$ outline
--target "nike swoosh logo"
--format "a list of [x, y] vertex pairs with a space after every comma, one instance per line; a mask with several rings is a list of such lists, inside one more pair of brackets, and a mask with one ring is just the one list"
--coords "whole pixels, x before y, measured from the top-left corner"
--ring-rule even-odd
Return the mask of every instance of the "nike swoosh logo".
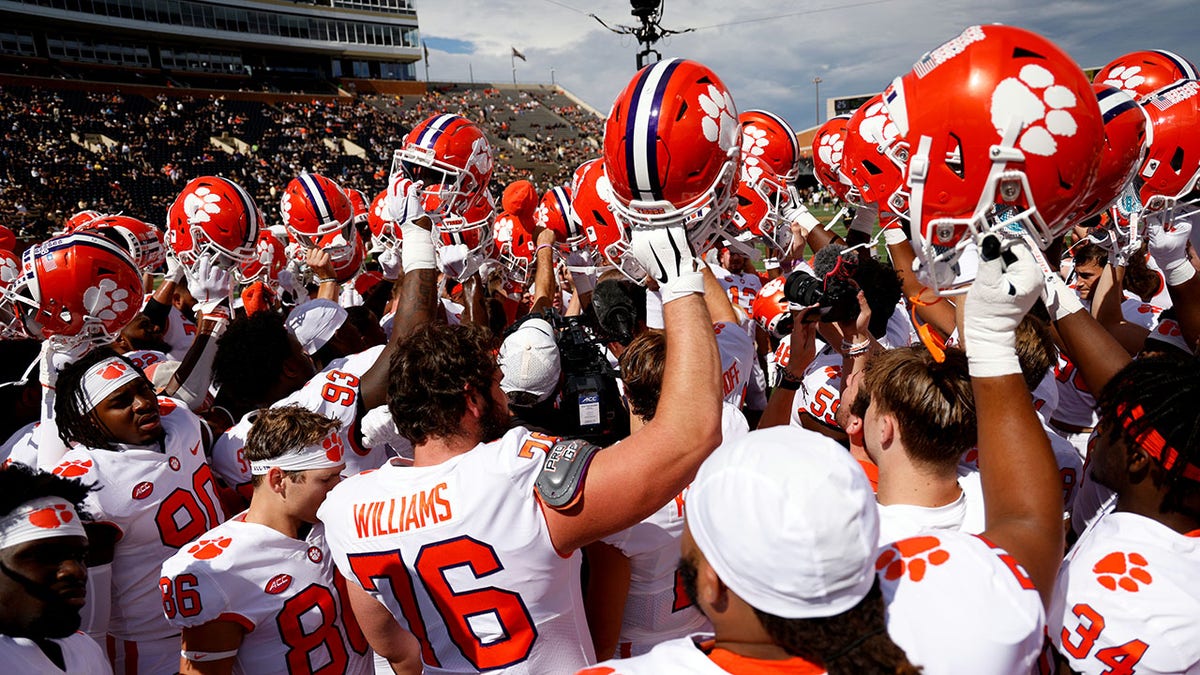
[[198, 454], [198, 451], [200, 446], [200, 442], [196, 442], [198, 443], [191, 449], [191, 454], [196, 455]]

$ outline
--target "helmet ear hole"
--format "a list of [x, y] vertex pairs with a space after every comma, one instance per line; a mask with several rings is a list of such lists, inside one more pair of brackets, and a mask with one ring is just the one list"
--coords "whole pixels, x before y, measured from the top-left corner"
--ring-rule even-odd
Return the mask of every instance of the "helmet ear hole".
[[1184, 151], [1182, 147], [1177, 146], [1169, 163], [1170, 167], [1176, 174], [1180, 173], [1183, 167], [1184, 157]]

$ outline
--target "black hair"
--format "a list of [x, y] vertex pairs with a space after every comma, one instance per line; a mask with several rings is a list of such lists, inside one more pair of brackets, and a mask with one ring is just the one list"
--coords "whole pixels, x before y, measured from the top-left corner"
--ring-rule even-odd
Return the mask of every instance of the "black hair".
[[292, 344], [282, 316], [275, 312], [260, 312], [249, 316], [233, 320], [219, 340], [212, 368], [214, 383], [220, 387], [221, 396], [228, 400], [254, 407], [273, 402], [265, 400], [282, 377], [285, 363], [292, 353]]
[[109, 431], [96, 417], [86, 398], [83, 383], [84, 376], [89, 368], [98, 363], [114, 357], [119, 359], [149, 382], [142, 370], [130, 360], [108, 347], [101, 347], [90, 352], [79, 360], [67, 366], [59, 375], [56, 382], [56, 395], [54, 405], [54, 414], [60, 437], [68, 446], [74, 441], [88, 448], [111, 450], [116, 448], [116, 442]]
[[830, 675], [894, 674], [899, 675], [915, 675], [920, 670], [910, 663], [904, 651], [891, 639], [886, 629], [886, 611], [878, 578], [867, 595], [852, 608], [835, 616], [804, 619], [791, 619], [776, 616], [752, 607], [757, 618], [775, 643], [790, 654], [823, 666]]
[[89, 521], [93, 518], [83, 507], [84, 498], [95, 488], [74, 479], [63, 478], [52, 473], [42, 471], [16, 463], [0, 467], [0, 516], [5, 516], [26, 502], [45, 497], [59, 497], [71, 503], [84, 521]]
[[[1160, 487], [1164, 492], [1162, 508], [1164, 512], [1177, 512], [1195, 518], [1200, 518], [1200, 512], [1195, 512], [1195, 501], [1200, 495], [1200, 483], [1183, 477], [1187, 466], [1200, 467], [1200, 417], [1196, 413], [1195, 403], [1200, 397], [1200, 359], [1194, 356], [1186, 360], [1171, 357], [1154, 356], [1132, 360], [1107, 383], [1098, 398], [1101, 433], [1107, 433], [1110, 442], [1121, 439], [1133, 447], [1139, 437], [1151, 432], [1161, 435], [1167, 445], [1179, 453], [1171, 468], [1165, 468], [1165, 478]], [[1135, 417], [1130, 412], [1139, 407], [1142, 413]]]

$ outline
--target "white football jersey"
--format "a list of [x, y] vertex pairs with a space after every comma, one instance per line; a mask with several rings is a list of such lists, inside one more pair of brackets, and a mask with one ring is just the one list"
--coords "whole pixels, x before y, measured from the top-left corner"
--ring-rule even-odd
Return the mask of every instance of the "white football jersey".
[[617, 652], [622, 657], [636, 656], [646, 653], [658, 643], [700, 632], [711, 632], [711, 626], [706, 618], [687, 597], [677, 570], [680, 554], [680, 541], [684, 525], [686, 489], [671, 502], [637, 525], [602, 540], [618, 549], [630, 560], [631, 574], [629, 590], [625, 605]]
[[731, 666], [734, 670], [723, 668], [696, 643], [701, 640], [712, 640], [712, 635], [694, 635], [660, 643], [646, 654], [632, 658], [608, 660], [586, 669], [579, 671], [578, 675], [726, 675], [733, 673], [793, 673], [797, 675], [821, 675], [826, 672], [823, 668], [795, 657], [785, 662], [777, 661], [764, 662], [733, 656]]
[[1113, 512], [1099, 519], [1080, 537], [1060, 568], [1048, 615], [1048, 634], [1055, 647], [1076, 673], [1089, 674], [1121, 672], [1148, 675], [1171, 673], [1200, 673], [1200, 590], [1195, 583], [1200, 573], [1200, 531], [1183, 535], [1154, 520], [1126, 512]]
[[[950, 530], [976, 534], [983, 531], [985, 525], [981, 493], [964, 488], [956, 500], [939, 507], [925, 507], [907, 504], [877, 505], [880, 525], [878, 545], [882, 547], [893, 542], [908, 538], [929, 530]], [[969, 474], [960, 479], [960, 484], [979, 485]]]
[[264, 525], [244, 522], [244, 513], [212, 529], [163, 563], [160, 583], [162, 611], [173, 626], [183, 629], [221, 620], [239, 623], [247, 630], [235, 660], [235, 674], [328, 672], [342, 674], [366, 675], [373, 672], [373, 656], [344, 596], [344, 581], [339, 577], [326, 548], [323, 525], [315, 525], [304, 540], [292, 538]]
[[756, 357], [754, 342], [744, 327], [736, 323], [716, 322], [713, 327], [721, 360], [722, 386], [723, 400], [740, 407], [743, 401]]
[[172, 360], [182, 361], [190, 347], [197, 333], [197, 327], [195, 323], [187, 319], [178, 308], [172, 306], [169, 311], [166, 329], [162, 340], [171, 347], [169, 354]]
[[158, 398], [162, 425], [166, 433], [162, 451], [156, 446], [129, 448], [117, 451], [90, 449], [78, 446], [68, 451], [53, 472], [57, 475], [99, 487], [88, 494], [83, 505], [98, 521], [113, 523], [123, 534], [116, 545], [112, 567], [112, 604], [108, 633], [121, 640], [136, 642], [165, 638], [179, 633], [164, 619], [157, 585], [163, 561], [225, 519], [216, 491], [216, 483], [203, 451], [200, 419], [180, 402], [164, 397]]
[[0, 659], [6, 672], [17, 674], [46, 675], [57, 673], [65, 673], [69, 675], [113, 675], [107, 656], [95, 641], [82, 632], [77, 632], [67, 637], [50, 640], [61, 649], [66, 670], [59, 669], [32, 640], [25, 638], [16, 638], [0, 634]]
[[[359, 443], [358, 416], [359, 378], [371, 367], [383, 347], [378, 346], [357, 354], [335, 360], [325, 369], [315, 375], [298, 390], [274, 403], [270, 407], [295, 405], [339, 421], [343, 424], [339, 432], [345, 447], [352, 451], [345, 454], [346, 465], [345, 476], [381, 466], [388, 458], [385, 446], [364, 447]], [[248, 499], [251, 479], [249, 463], [244, 456], [245, 438], [258, 412], [251, 411], [217, 439], [213, 449], [213, 468], [223, 481]]]
[[725, 290], [733, 306], [741, 308], [749, 317], [753, 303], [762, 287], [762, 280], [756, 275], [742, 272], [734, 273], [716, 265], [710, 265], [715, 277]]
[[930, 530], [914, 537], [894, 543], [881, 550], [875, 566], [887, 609], [887, 629], [894, 642], [904, 650], [910, 662], [923, 668], [924, 675], [957, 675], [962, 673], [1006, 675], [1028, 673], [1041, 652], [1045, 622], [1041, 599], [1024, 569], [1006, 552], [975, 535], [945, 530]]
[[800, 389], [796, 393], [791, 418], [791, 426], [801, 426], [800, 413], [806, 413], [835, 429], [840, 427], [834, 418], [840, 404], [841, 374], [843, 355], [828, 345], [821, 344], [813, 360], [805, 370]]
[[1054, 371], [1058, 386], [1059, 400], [1053, 416], [1054, 420], [1074, 427], [1089, 428], [1096, 426], [1097, 418], [1095, 410], [1096, 402], [1075, 364], [1060, 351]]
[[562, 558], [554, 548], [534, 485], [554, 439], [519, 427], [508, 431], [503, 437], [433, 466], [403, 467], [390, 462], [379, 469], [348, 478], [330, 492], [319, 512], [333, 558], [342, 574], [377, 598], [419, 642], [427, 673], [475, 673], [485, 670], [524, 674], [572, 672], [595, 660], [580, 593], [580, 552]]
[[0, 466], [6, 466], [11, 463], [20, 463], [32, 468], [37, 468], [37, 438], [34, 431], [41, 422], [36, 421], [30, 423], [14, 432], [0, 447]]

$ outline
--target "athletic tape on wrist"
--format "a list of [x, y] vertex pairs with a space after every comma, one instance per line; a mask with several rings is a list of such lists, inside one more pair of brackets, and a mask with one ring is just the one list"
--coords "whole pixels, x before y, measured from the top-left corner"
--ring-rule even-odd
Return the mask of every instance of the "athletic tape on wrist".
[[250, 462], [250, 475], [266, 475], [272, 467], [287, 471], [296, 471], [331, 468], [335, 468], [344, 464], [343, 440], [336, 430], [323, 439], [320, 443], [287, 452], [277, 457]]
[[117, 357], [111, 357], [95, 364], [86, 371], [81, 382], [81, 389], [88, 411], [92, 410], [116, 390], [141, 376], [135, 369], [122, 359]]
[[0, 519], [0, 550], [23, 543], [55, 537], [68, 536], [87, 536], [74, 505], [59, 496], [48, 496], [35, 499], [22, 504]]

